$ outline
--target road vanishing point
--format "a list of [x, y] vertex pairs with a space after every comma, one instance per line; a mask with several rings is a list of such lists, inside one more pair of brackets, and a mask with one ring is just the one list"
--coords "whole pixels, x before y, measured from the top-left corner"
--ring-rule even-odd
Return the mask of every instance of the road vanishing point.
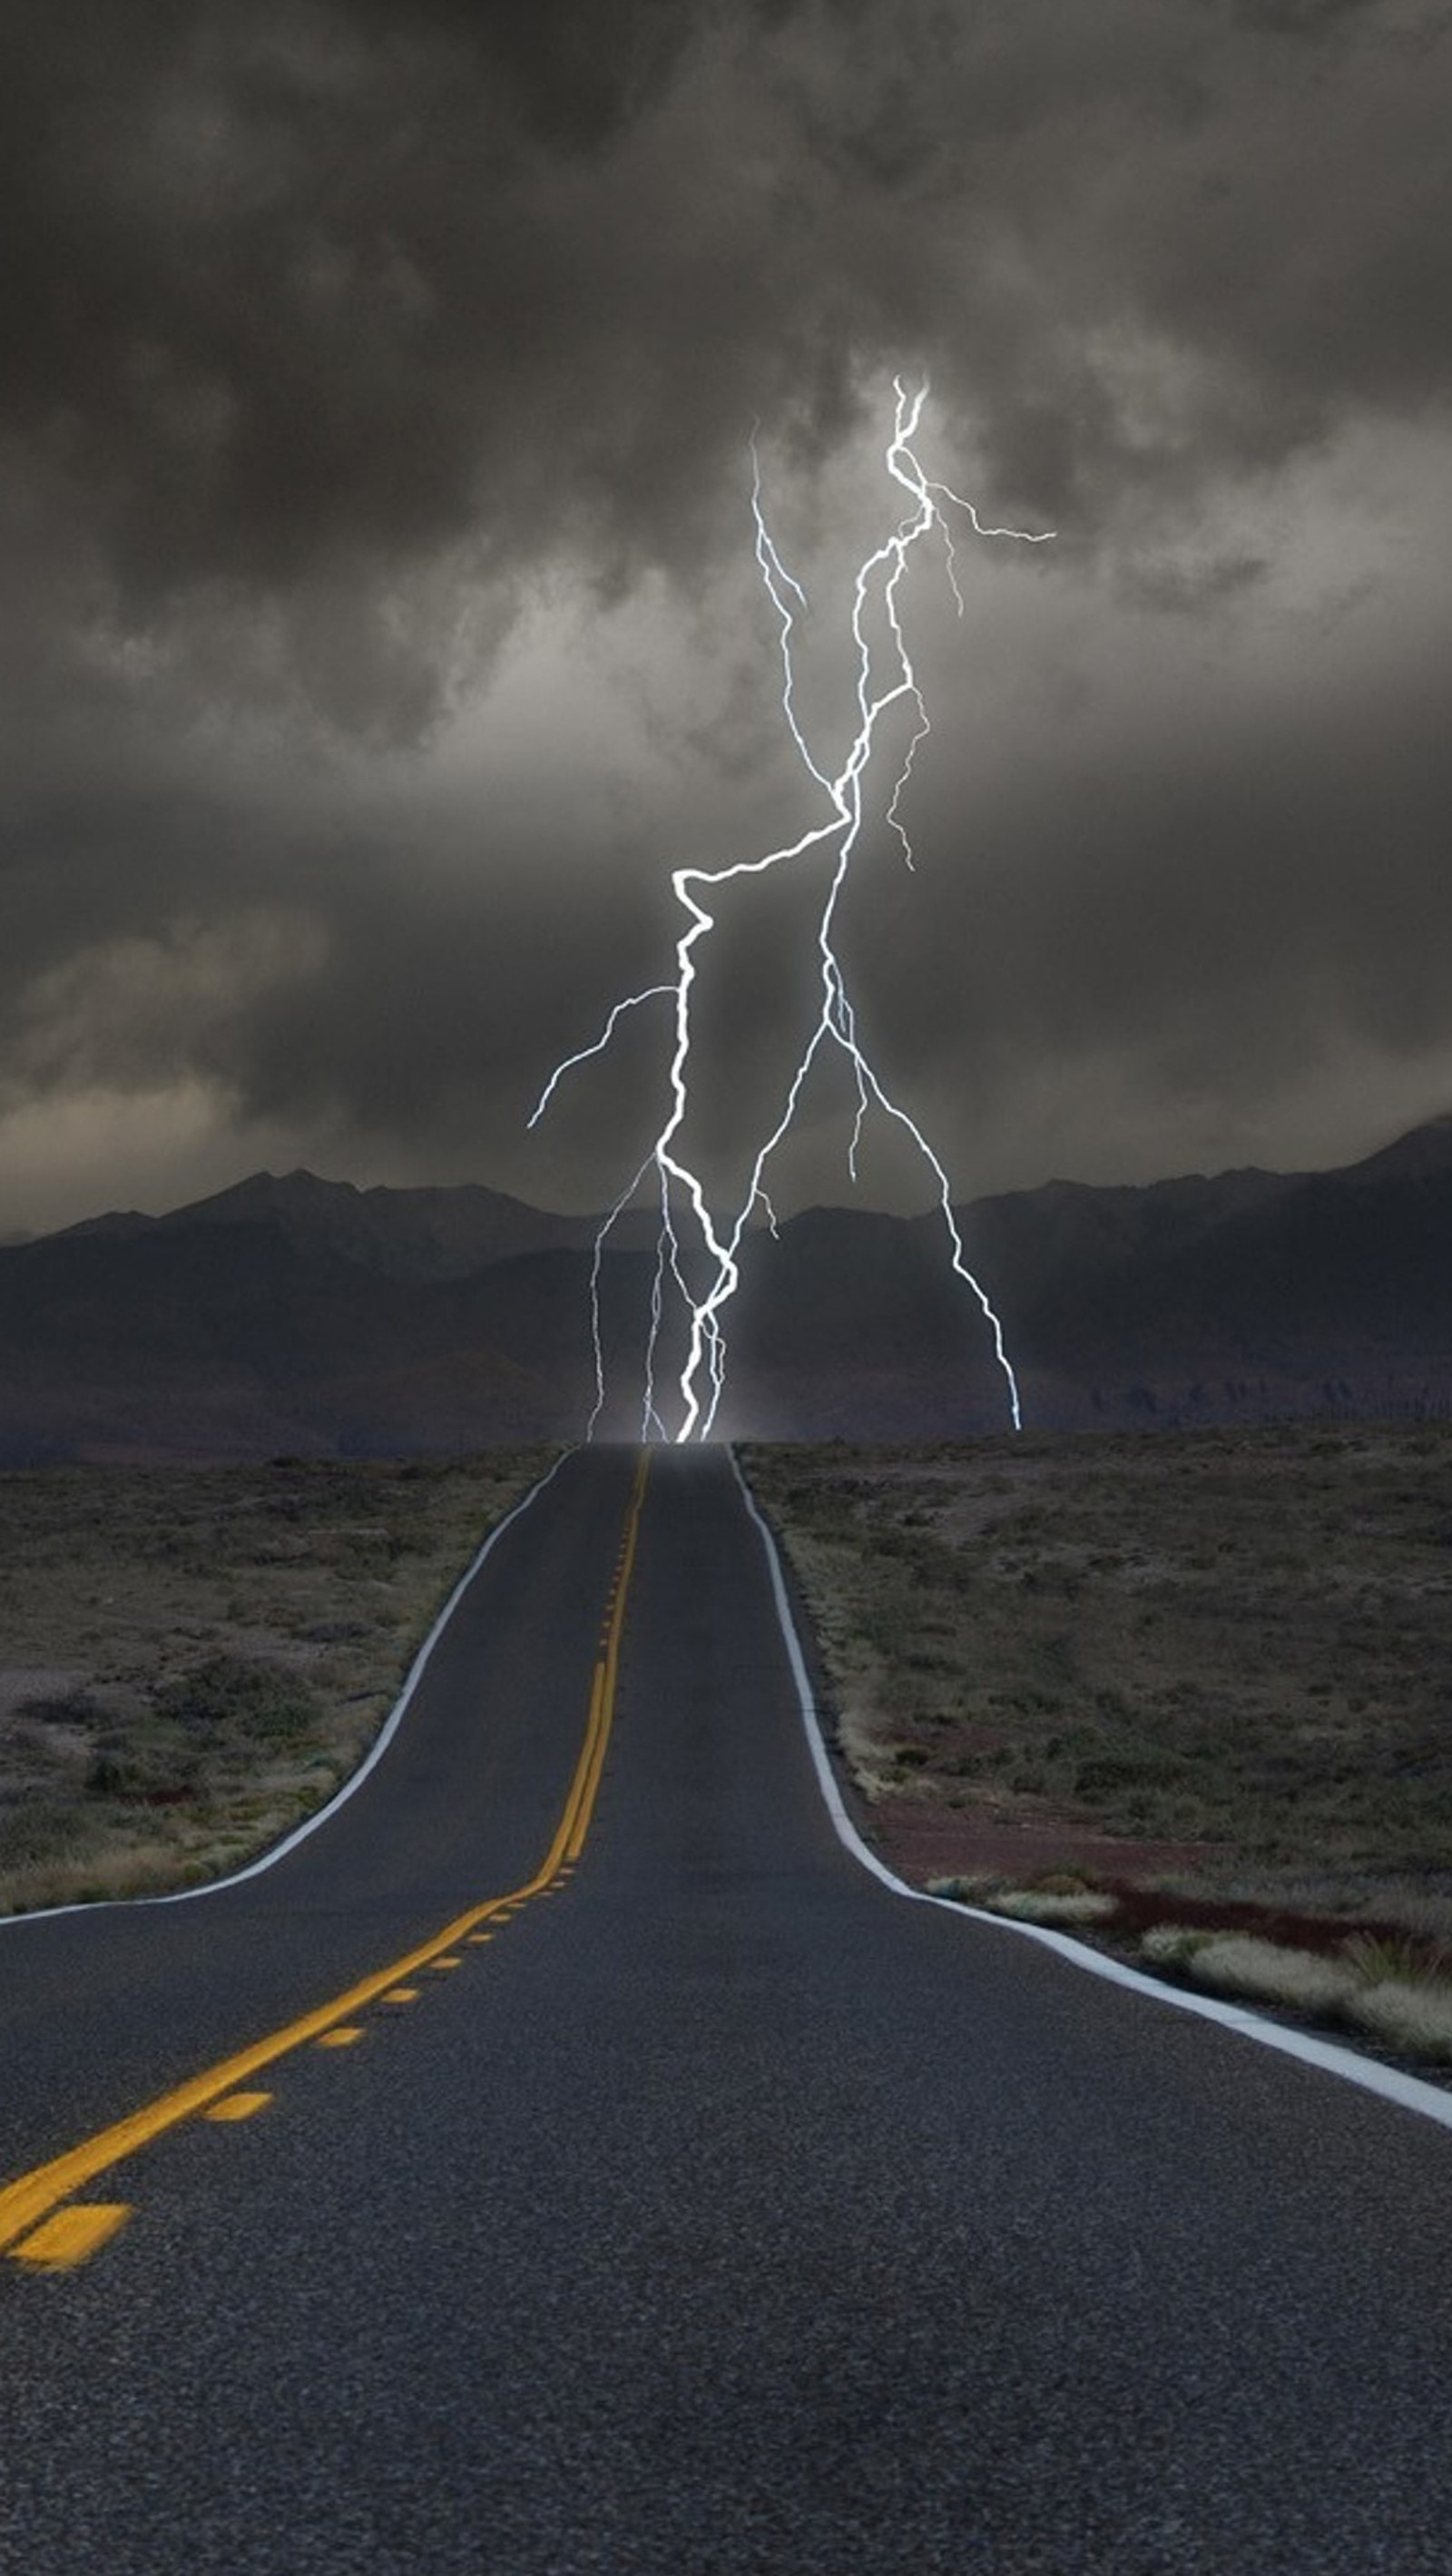
[[1159, 2000], [1088, 1975], [1041, 1942], [893, 1892], [846, 1847], [828, 1813], [761, 1531], [725, 1452], [594, 1450], [569, 1456], [489, 1549], [438, 1635], [391, 1741], [351, 1795], [271, 1864], [204, 1896], [15, 1920], [0, 1937], [0, 2569], [15, 2576], [857, 2576], [1445, 2576], [1452, 2567], [1452, 2258], [1447, 2127]]

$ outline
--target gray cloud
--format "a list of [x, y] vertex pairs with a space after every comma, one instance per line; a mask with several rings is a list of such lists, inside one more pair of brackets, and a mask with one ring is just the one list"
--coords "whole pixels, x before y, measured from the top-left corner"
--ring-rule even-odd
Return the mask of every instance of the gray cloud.
[[[1445, 729], [1427, 674], [1448, 638], [1424, 531], [1446, 499], [1446, 313], [1452, 292], [1452, 25], [1423, 0], [1116, 0], [680, 7], [667, 0], [521, 6], [105, 7], [19, 5], [8, 13], [0, 91], [0, 436], [0, 672], [15, 719], [1, 837], [0, 1100], [211, 1083], [219, 1118], [532, 1186], [518, 1121], [549, 1049], [587, 1035], [616, 989], [656, 972], [671, 932], [663, 871], [686, 850], [737, 848], [803, 802], [776, 744], [769, 627], [749, 591], [742, 452], [758, 418], [781, 507], [832, 596], [888, 371], [932, 376], [934, 438], [992, 512], [1059, 529], [1053, 555], [974, 571], [967, 643], [926, 610], [944, 722], [915, 789], [920, 879], [872, 875], [855, 931], [872, 1012], [904, 1080], [937, 1105], [963, 1177], [1036, 1178], [1056, 1134], [1083, 1159], [1083, 1067], [1111, 1065], [1138, 1103], [1124, 1153], [1140, 1165], [1259, 1131], [1316, 1137], [1306, 1099], [1325, 1076], [1327, 1156], [1347, 1097], [1336, 1063], [1367, 1065], [1366, 1123], [1400, 1113], [1408, 1062], [1431, 1084], [1452, 1047]], [[589, 1109], [568, 1107], [533, 1186], [589, 1198], [615, 1179], [603, 1146], [644, 1066], [639, 1047]], [[791, 975], [752, 973], [744, 947], [726, 1017], [749, 1057], [783, 1024]], [[557, 640], [530, 719], [512, 679], [541, 627]]]

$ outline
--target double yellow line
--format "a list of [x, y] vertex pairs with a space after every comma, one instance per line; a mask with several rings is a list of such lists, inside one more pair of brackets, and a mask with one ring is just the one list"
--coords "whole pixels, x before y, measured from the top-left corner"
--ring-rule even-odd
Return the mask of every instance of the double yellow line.
[[633, 1571], [651, 1454], [643, 1448], [637, 1465], [602, 1635], [602, 1654], [593, 1671], [589, 1716], [580, 1759], [554, 1844], [536, 1880], [513, 1898], [495, 1901], [513, 1904], [538, 1891], [561, 1866], [572, 1866], [581, 1853], [593, 1812], [614, 1714], [620, 1650], [626, 1603]]
[[[565, 1805], [547, 1857], [524, 1885], [472, 1908], [419, 1946], [328, 2002], [226, 2059], [0, 2189], [0, 2251], [25, 2252], [25, 2239], [73, 2194], [166, 2131], [204, 2110], [264, 2067], [310, 2041], [318, 2040], [485, 1924], [556, 1888], [582, 1851], [595, 1806], [614, 1714], [622, 1633], [649, 1468], [649, 1451], [638, 1462], [592, 1682], [586, 1733]], [[103, 2239], [123, 2211], [110, 2207], [104, 2214], [107, 2224], [87, 2229], [81, 2209], [68, 2213], [78, 2224], [56, 2236], [84, 2251]]]

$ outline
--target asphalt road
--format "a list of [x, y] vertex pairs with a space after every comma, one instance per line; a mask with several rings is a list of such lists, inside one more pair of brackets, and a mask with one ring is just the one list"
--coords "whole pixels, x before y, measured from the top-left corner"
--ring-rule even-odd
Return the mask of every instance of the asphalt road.
[[[817, 1790], [757, 1537], [719, 1452], [655, 1457], [627, 1596], [608, 1625], [636, 1461], [604, 1451], [573, 1458], [497, 1546], [449, 1627], [394, 1744], [352, 1801], [273, 1870], [210, 1898], [0, 1927], [0, 2172], [21, 2176], [468, 1919], [447, 1972], [426, 1963], [349, 2012], [343, 2047], [307, 2035], [231, 2090], [266, 2090], [254, 2117], [181, 2119], [70, 2196], [130, 2213], [85, 2262], [49, 2267], [15, 2244], [0, 2264], [0, 2568], [15, 2576], [767, 2576], [1341, 2576], [1445, 2576], [1452, 2565], [1450, 2134], [1206, 2023], [1084, 1975], [1034, 1943], [889, 1894], [842, 1849]], [[604, 1753], [579, 1869], [562, 1879], [550, 1848], [568, 1799]], [[546, 1867], [551, 1893], [479, 1914]], [[592, 1682], [605, 1640], [614, 1718]]]

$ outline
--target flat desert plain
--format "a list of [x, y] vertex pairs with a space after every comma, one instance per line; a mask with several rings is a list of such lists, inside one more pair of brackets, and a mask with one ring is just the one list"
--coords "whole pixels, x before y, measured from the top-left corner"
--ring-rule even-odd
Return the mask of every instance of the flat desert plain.
[[1323, 1423], [1186, 1433], [1021, 1435], [933, 1446], [750, 1447], [742, 1461], [782, 1544], [818, 1640], [828, 1718], [868, 1834], [906, 1878], [1007, 1912], [1080, 1930], [1166, 1972], [1371, 2030], [1363, 2007], [1371, 1987], [1416, 1990], [1392, 2052], [1452, 2060], [1452, 1430], [1443, 1425]]
[[438, 1609], [489, 1530], [548, 1464], [549, 1451], [511, 1451], [455, 1460], [355, 1464], [295, 1460], [219, 1468], [60, 1467], [0, 1475], [0, 1912], [198, 1884], [253, 1858], [334, 1792], [372, 1742]]

